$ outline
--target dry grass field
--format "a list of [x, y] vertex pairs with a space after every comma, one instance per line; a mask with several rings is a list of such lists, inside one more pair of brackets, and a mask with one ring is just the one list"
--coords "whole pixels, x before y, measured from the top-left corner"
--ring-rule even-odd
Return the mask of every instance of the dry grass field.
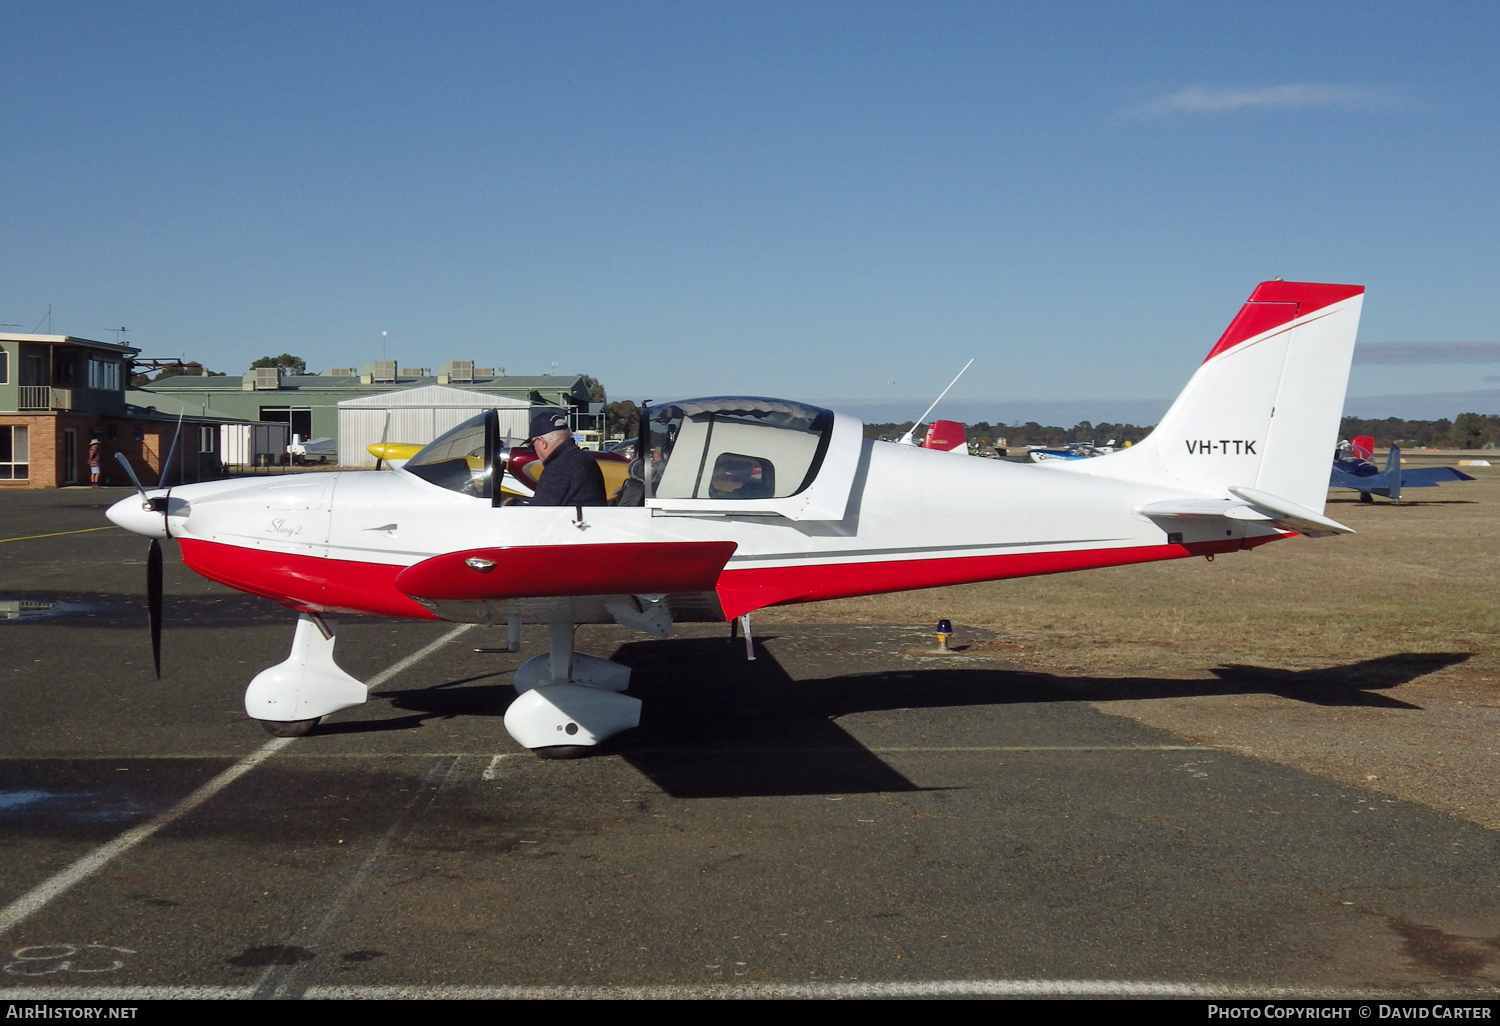
[[974, 629], [972, 657], [1047, 677], [1089, 699], [1101, 710], [1172, 731], [1180, 736], [1443, 809], [1494, 830], [1500, 827], [1500, 461], [1490, 452], [1413, 457], [1408, 465], [1454, 464], [1459, 458], [1492, 458], [1497, 467], [1464, 468], [1478, 480], [1411, 491], [1402, 504], [1361, 504], [1353, 492], [1331, 491], [1326, 514], [1356, 529], [1357, 535], [1325, 539], [1296, 538], [1208, 561], [1194, 559], [765, 610], [755, 617], [757, 629], [784, 623], [935, 624], [940, 616], [953, 620], [961, 644], [965, 628]]

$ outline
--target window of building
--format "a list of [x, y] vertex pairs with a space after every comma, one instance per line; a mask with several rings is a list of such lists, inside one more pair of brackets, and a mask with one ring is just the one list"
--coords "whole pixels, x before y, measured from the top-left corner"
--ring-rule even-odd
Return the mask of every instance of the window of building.
[[88, 388], [117, 391], [121, 390], [120, 364], [112, 361], [90, 359], [88, 365]]
[[27, 426], [7, 426], [0, 426], [0, 480], [25, 480], [29, 478], [29, 430]]
[[70, 385], [74, 383], [74, 359], [70, 356], [57, 358], [55, 365], [55, 373], [58, 384], [63, 385]]
[[9, 365], [9, 352], [0, 347], [0, 384], [4, 384], [9, 383], [9, 377], [8, 373]]
[[212, 453], [216, 451], [216, 441], [218, 432], [214, 427], [208, 426], [200, 427], [200, 453]]

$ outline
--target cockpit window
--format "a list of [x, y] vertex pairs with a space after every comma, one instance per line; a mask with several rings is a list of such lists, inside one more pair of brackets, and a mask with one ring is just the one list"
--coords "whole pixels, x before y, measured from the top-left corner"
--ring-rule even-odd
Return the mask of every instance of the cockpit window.
[[816, 475], [828, 445], [833, 419], [832, 412], [788, 401], [747, 397], [719, 397], [678, 403], [651, 409], [649, 494], [655, 498], [700, 498], [738, 500], [780, 498], [797, 494], [809, 486]]
[[472, 418], [440, 436], [422, 449], [404, 465], [404, 469], [431, 483], [466, 495], [483, 498], [491, 496], [491, 473], [487, 450], [486, 413]]

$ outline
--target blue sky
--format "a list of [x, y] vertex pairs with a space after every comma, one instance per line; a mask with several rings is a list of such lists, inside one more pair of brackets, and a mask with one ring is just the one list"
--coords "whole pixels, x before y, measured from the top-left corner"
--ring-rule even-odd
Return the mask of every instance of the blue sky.
[[[518, 373], [588, 371], [619, 397], [744, 392], [923, 407], [970, 356], [977, 362], [951, 395], [974, 419], [1009, 420], [1007, 401], [1150, 401], [1174, 395], [1256, 282], [1274, 276], [1367, 284], [1361, 342], [1500, 340], [1499, 66], [1500, 8], [1483, 4], [447, 3], [75, 4], [54, 2], [0, 5], [6, 65], [0, 91], [0, 320], [32, 330], [53, 304], [53, 330], [97, 338], [123, 324], [148, 356], [181, 354], [237, 374], [256, 356], [291, 350], [319, 368], [378, 359], [382, 333], [403, 366], [470, 358]], [[1500, 413], [1500, 362], [1411, 362], [1360, 362], [1350, 386], [1353, 395], [1492, 390]]]

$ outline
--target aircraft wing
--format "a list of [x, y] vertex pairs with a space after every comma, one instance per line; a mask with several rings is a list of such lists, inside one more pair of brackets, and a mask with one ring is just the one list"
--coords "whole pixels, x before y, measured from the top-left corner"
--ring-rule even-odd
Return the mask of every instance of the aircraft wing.
[[1401, 472], [1401, 483], [1403, 488], [1412, 487], [1433, 487], [1443, 482], [1452, 481], [1472, 481], [1474, 478], [1452, 467], [1432, 467], [1408, 470], [1404, 468]]
[[737, 543], [725, 541], [544, 545], [467, 549], [434, 556], [406, 568], [395, 577], [395, 588], [413, 598], [432, 600], [482, 600], [519, 598], [712, 592]]

